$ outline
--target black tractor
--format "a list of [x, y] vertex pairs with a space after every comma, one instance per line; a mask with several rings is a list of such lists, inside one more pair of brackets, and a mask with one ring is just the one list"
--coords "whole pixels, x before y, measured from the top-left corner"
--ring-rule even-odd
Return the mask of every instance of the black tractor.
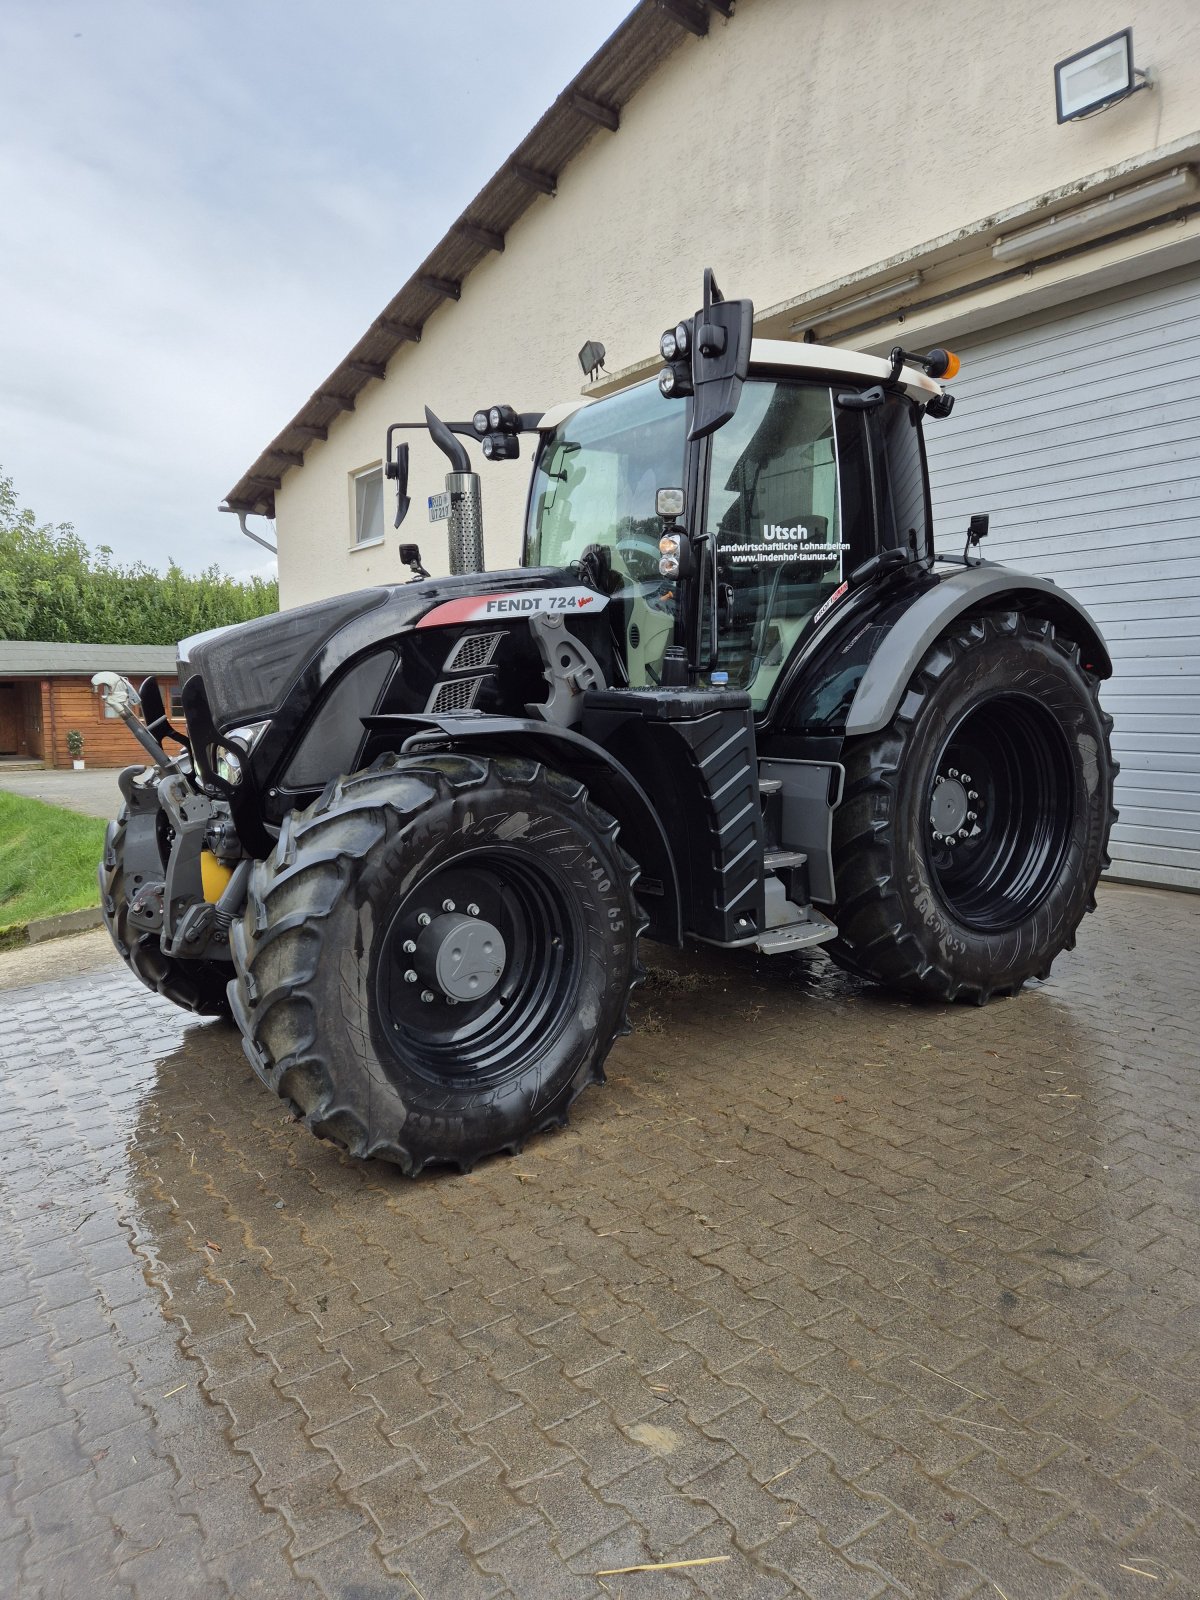
[[[415, 576], [184, 641], [179, 650], [185, 730], [170, 725], [157, 684], [99, 678], [152, 759], [121, 774], [124, 809], [110, 827], [100, 876], [106, 920], [120, 953], [147, 986], [199, 1014], [232, 1013], [254, 1071], [316, 1134], [415, 1174], [432, 1162], [467, 1168], [565, 1121], [574, 1098], [602, 1073], [639, 975], [639, 937], [787, 954], [822, 944], [842, 967], [911, 996], [982, 1003], [1045, 976], [1094, 902], [1114, 814], [1110, 723], [1097, 698], [1111, 660], [1088, 613], [1053, 584], [981, 558], [987, 518], [972, 517], [962, 554], [935, 555], [922, 427], [952, 410], [941, 380], [958, 366], [946, 350], [878, 356], [751, 338], [751, 302], [723, 300], [707, 273], [703, 309], [663, 335], [660, 378], [538, 415], [492, 405], [464, 423], [423, 422], [451, 465], [429, 515], [449, 521], [452, 576], [431, 580], [414, 545], [399, 547]], [[465, 443], [493, 461], [519, 457], [523, 434], [535, 441], [521, 568], [484, 573], [479, 485]], [[408, 508], [408, 451], [395, 424], [386, 443], [399, 524]]]

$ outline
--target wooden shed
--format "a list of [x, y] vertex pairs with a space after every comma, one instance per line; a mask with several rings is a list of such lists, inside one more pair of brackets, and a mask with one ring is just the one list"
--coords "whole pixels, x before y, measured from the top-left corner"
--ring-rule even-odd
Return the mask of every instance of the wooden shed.
[[103, 700], [91, 686], [92, 673], [115, 669], [138, 686], [148, 676], [156, 677], [168, 704], [177, 699], [176, 654], [174, 647], [153, 645], [114, 645], [0, 640], [0, 760], [38, 762], [50, 767], [70, 767], [72, 759], [67, 744], [67, 733], [78, 730], [84, 741], [84, 760], [89, 767], [121, 767], [144, 758], [142, 750], [121, 721], [107, 713]]

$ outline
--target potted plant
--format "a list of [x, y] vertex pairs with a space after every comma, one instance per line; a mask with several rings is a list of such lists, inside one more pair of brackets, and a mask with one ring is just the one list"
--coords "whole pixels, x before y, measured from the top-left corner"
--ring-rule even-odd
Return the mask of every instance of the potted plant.
[[80, 771], [85, 769], [85, 762], [83, 758], [84, 742], [84, 736], [77, 730], [69, 730], [66, 736], [67, 749], [72, 759], [73, 770]]

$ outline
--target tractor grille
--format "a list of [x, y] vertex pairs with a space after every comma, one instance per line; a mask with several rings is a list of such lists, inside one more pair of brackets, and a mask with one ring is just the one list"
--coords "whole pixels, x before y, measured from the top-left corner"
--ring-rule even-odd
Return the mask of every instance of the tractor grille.
[[455, 644], [446, 660], [443, 670], [448, 672], [478, 669], [489, 665], [504, 635], [500, 632], [466, 635]]
[[442, 682], [436, 685], [426, 709], [429, 714], [449, 714], [471, 709], [481, 686], [484, 681], [483, 676]]

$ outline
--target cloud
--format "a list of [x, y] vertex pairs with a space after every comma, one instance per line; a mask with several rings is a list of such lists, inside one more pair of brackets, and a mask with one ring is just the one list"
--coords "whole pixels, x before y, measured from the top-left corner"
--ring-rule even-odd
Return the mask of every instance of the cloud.
[[627, 0], [593, 0], [587, 8], [540, 0], [504, 8], [476, 0], [440, 7], [372, 0], [333, 8], [316, 0], [220, 0], [178, 7], [160, 1], [5, 0], [0, 27], [0, 465], [42, 521], [72, 521], [88, 543], [110, 545], [121, 559], [260, 572], [263, 565], [216, 503], [356, 339], [504, 157], [628, 10]]

